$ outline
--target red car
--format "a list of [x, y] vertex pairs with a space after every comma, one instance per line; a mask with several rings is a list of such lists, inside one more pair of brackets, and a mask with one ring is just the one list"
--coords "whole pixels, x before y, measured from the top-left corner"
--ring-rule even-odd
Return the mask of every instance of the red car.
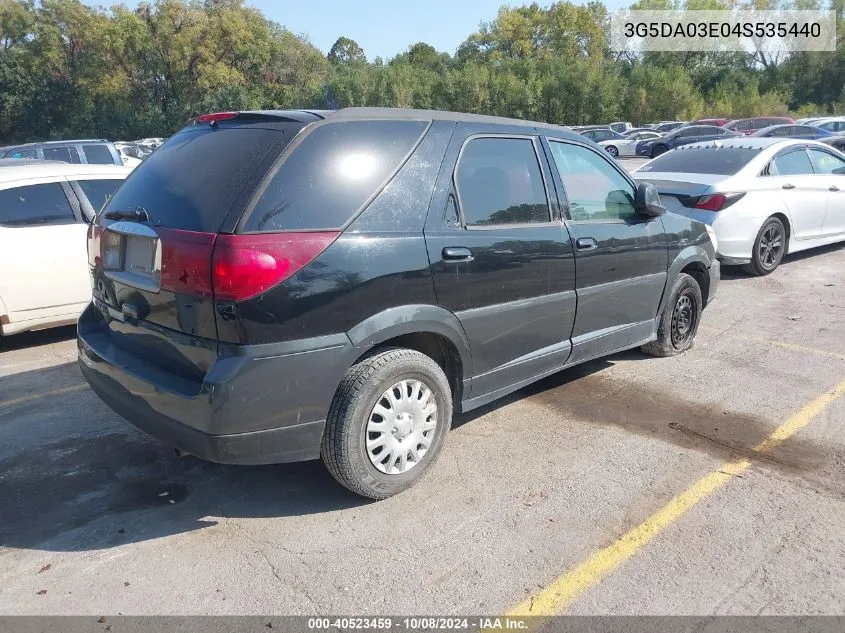
[[692, 122], [688, 125], [710, 125], [722, 127], [731, 120], [724, 118], [709, 118], [707, 119], [700, 119]]
[[740, 119], [734, 120], [724, 124], [725, 128], [748, 135], [752, 134], [762, 129], [775, 125], [794, 124], [793, 118], [785, 117], [753, 117], [755, 118]]

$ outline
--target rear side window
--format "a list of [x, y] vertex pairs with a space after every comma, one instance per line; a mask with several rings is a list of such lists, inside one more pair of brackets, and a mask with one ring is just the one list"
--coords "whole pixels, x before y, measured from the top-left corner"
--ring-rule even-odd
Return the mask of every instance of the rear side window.
[[267, 184], [243, 226], [243, 232], [269, 232], [308, 229], [332, 229], [342, 227], [375, 194], [408, 154], [427, 127], [428, 122], [375, 120], [331, 123], [319, 126], [312, 130], [284, 161]]
[[10, 152], [5, 156], [6, 158], [21, 159], [38, 159], [37, 151], [33, 149], [29, 150], [14, 150]]
[[638, 170], [640, 172], [697, 173], [720, 175], [734, 175], [758, 154], [760, 150], [756, 149], [723, 147], [721, 148], [702, 148], [682, 149], [669, 153], [663, 154]]
[[137, 167], [107, 205], [108, 210], [125, 211], [140, 208], [146, 210], [153, 224], [165, 227], [205, 232], [217, 232], [230, 211], [242, 202], [244, 193], [251, 193], [264, 175], [255, 167], [271, 150], [281, 152], [282, 142], [289, 141], [295, 132], [243, 127], [234, 128], [198, 126], [179, 133], [159, 148]]
[[776, 176], [800, 175], [813, 174], [814, 172], [806, 152], [802, 150], [793, 151], [775, 158], [772, 162], [769, 169], [769, 175]]
[[81, 180], [77, 182], [90, 203], [95, 212], [99, 212], [110, 198], [111, 198], [122, 182], [122, 180], [116, 179], [101, 179], [99, 180]]
[[89, 164], [114, 164], [114, 160], [108, 147], [100, 144], [101, 145], [84, 145], [83, 148], [84, 153]]
[[845, 174], [842, 170], [845, 169], [845, 161], [829, 153], [815, 149], [810, 149], [809, 152], [814, 167], [815, 173], [828, 175], [837, 174]]
[[76, 223], [76, 219], [62, 187], [59, 183], [47, 183], [11, 188], [0, 191], [0, 226], [15, 227], [66, 224]]
[[543, 180], [533, 142], [529, 139], [519, 138], [476, 138], [468, 141], [464, 147], [455, 172], [455, 179], [465, 224], [479, 226], [542, 223], [551, 221]]
[[60, 161], [77, 164], [81, 162], [77, 151], [75, 147], [43, 147], [44, 160], [51, 160]]

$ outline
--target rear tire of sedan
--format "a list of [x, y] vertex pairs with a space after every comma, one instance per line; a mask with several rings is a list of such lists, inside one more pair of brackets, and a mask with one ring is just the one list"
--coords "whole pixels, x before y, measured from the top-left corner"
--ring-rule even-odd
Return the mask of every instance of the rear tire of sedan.
[[328, 469], [337, 481], [355, 493], [373, 499], [384, 499], [411, 487], [424, 475], [437, 459], [451, 425], [452, 413], [452, 395], [448, 379], [438, 364], [428, 356], [410, 349], [390, 348], [376, 353], [361, 360], [349, 369], [338, 387], [331, 405], [321, 445], [321, 456]]
[[786, 251], [787, 239], [787, 234], [784, 224], [779, 218], [772, 216], [766, 220], [760, 229], [754, 242], [750, 263], [742, 268], [749, 274], [755, 276], [762, 276], [767, 275], [774, 271], [780, 264]]
[[657, 145], [651, 149], [650, 158], [655, 158], [667, 152], [668, 148], [664, 145]]
[[618, 149], [614, 146], [610, 145], [605, 148], [608, 154], [612, 156], [614, 158], [618, 158], [619, 154], [619, 153]]
[[642, 346], [641, 351], [648, 355], [659, 357], [673, 356], [685, 352], [693, 347], [703, 308], [703, 303], [701, 289], [693, 277], [684, 273], [680, 273], [677, 278], [664, 308], [660, 316], [657, 333], [657, 339]]

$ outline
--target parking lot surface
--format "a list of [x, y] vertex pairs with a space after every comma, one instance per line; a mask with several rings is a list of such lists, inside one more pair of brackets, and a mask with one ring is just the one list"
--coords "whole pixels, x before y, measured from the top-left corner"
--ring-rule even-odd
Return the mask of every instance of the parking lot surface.
[[[754, 279], [725, 268], [718, 298], [705, 312], [695, 349], [679, 357], [656, 360], [631, 351], [562, 372], [483, 409], [457, 417], [440, 462], [418, 486], [383, 502], [367, 502], [337, 485], [319, 462], [260, 467], [221, 466], [183, 457], [122, 421], [89, 391], [77, 369], [73, 327], [26, 334], [0, 342], [0, 614], [327, 614], [432, 614], [503, 613], [525, 602], [573, 614], [845, 614], [845, 396], [845, 245], [792, 256], [771, 276]], [[610, 565], [601, 553], [632, 532], [642, 536], [658, 519], [663, 522], [645, 538], [623, 541]], [[711, 489], [700, 482], [716, 476], [720, 485]], [[678, 512], [677, 498], [694, 501]]]

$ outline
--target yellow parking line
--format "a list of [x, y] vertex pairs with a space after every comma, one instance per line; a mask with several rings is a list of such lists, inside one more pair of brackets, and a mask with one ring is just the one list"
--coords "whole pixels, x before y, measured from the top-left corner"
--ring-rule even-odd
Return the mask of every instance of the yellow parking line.
[[13, 399], [7, 400], [0, 400], [0, 408], [16, 405], [34, 400], [83, 390], [88, 388], [88, 384], [80, 384], [46, 392], [28, 395]]
[[[520, 603], [506, 614], [510, 617], [531, 616], [550, 616], [562, 612], [582, 593], [591, 586], [596, 584], [630, 558], [653, 539], [659, 532], [679, 519], [700, 501], [722, 487], [735, 476], [740, 474], [750, 466], [751, 460], [743, 459], [726, 463], [703, 477], [651, 516], [646, 521], [629, 531], [613, 543], [593, 554], [578, 566], [559, 577], [547, 587]], [[755, 451], [768, 452], [803, 428], [833, 402], [845, 394], [845, 380], [815, 399], [789, 418], [762, 442], [754, 447]]]
[[[845, 355], [820, 349], [795, 344], [783, 341], [750, 337], [730, 332], [729, 336], [736, 339], [760, 344], [770, 344], [785, 349], [798, 352], [816, 355], [842, 361], [845, 361]], [[724, 332], [715, 328], [700, 325], [699, 329], [708, 333], [715, 334], [722, 334]]]

